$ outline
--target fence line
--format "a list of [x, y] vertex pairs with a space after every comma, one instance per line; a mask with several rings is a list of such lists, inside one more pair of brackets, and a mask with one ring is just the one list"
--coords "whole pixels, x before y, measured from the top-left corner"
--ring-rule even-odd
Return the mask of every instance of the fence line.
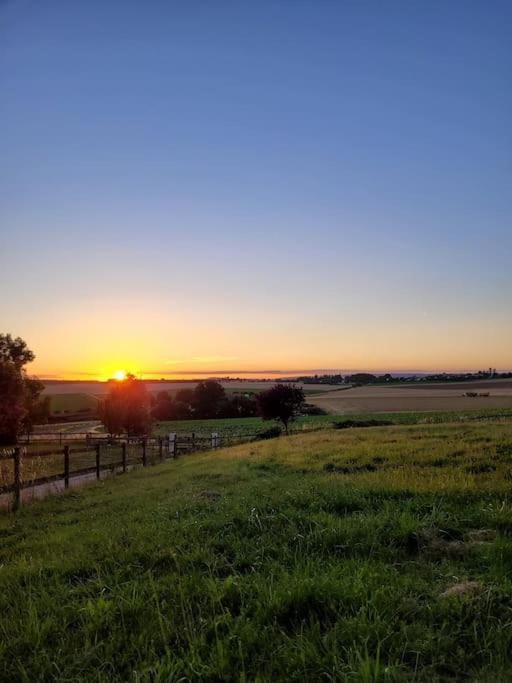
[[[165, 437], [132, 438], [128, 437], [117, 438], [96, 434], [87, 436], [84, 446], [74, 447], [67, 442], [60, 448], [51, 447], [45, 450], [31, 452], [29, 448], [30, 444], [4, 449], [0, 454], [0, 466], [12, 462], [12, 483], [0, 485], [0, 496], [12, 494], [11, 509], [16, 510], [20, 507], [22, 500], [22, 491], [26, 489], [47, 486], [54, 483], [63, 483], [64, 489], [68, 489], [73, 480], [84, 480], [94, 475], [96, 480], [100, 480], [102, 472], [123, 473], [139, 465], [143, 467], [176, 458], [181, 455], [202, 450], [212, 450], [224, 446], [250, 441], [260, 435], [256, 433], [245, 433], [241, 435], [226, 435], [222, 437], [216, 432], [208, 434], [189, 433], [172, 433]], [[23, 477], [24, 465], [38, 459], [48, 462], [55, 472], [43, 476]], [[72, 464], [78, 460], [88, 456], [90, 461], [87, 465], [72, 470]], [[70, 434], [71, 439], [64, 439], [70, 442], [76, 442], [76, 434]], [[120, 454], [114, 454], [113, 450], [120, 450]], [[4, 479], [5, 471], [0, 473]]]

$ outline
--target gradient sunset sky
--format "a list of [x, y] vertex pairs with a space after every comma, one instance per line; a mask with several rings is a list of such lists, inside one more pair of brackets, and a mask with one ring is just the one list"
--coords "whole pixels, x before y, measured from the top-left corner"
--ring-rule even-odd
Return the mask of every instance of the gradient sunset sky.
[[23, 336], [38, 357], [29, 370], [42, 376], [106, 378], [118, 367], [151, 376], [329, 369], [407, 370], [512, 369], [512, 2], [328, 2], [171, 2], [13, 0], [0, 3], [0, 331]]

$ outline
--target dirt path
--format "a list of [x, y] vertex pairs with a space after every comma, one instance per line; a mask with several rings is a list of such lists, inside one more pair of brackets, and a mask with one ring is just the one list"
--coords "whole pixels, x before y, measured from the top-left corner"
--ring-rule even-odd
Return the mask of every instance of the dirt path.
[[[21, 490], [21, 505], [29, 503], [35, 500], [42, 499], [50, 495], [60, 494], [66, 491], [63, 479], [53, 482], [40, 484]], [[69, 489], [89, 485], [98, 481], [95, 472], [74, 476], [70, 476]], [[8, 509], [13, 501], [13, 494], [9, 493], [0, 494], [0, 509]], [[110, 470], [102, 470], [100, 473], [100, 481], [109, 478], [122, 471], [120, 466], [113, 472]], [[133, 466], [127, 466], [127, 471], [133, 470]]]

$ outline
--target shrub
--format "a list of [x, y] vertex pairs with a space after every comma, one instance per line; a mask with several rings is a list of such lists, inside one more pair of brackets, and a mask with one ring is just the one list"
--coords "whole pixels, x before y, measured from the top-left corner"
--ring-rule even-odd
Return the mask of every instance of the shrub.
[[278, 437], [283, 433], [280, 427], [276, 425], [260, 432], [258, 434], [256, 438], [260, 440], [269, 439]]
[[318, 416], [327, 415], [327, 411], [320, 407], [309, 403], [305, 403], [302, 410], [303, 415], [314, 416]]
[[342, 429], [364, 427], [385, 426], [389, 426], [395, 424], [391, 421], [385, 420], [371, 419], [358, 421], [350, 419], [345, 420], [333, 422], [333, 428], [338, 429]]

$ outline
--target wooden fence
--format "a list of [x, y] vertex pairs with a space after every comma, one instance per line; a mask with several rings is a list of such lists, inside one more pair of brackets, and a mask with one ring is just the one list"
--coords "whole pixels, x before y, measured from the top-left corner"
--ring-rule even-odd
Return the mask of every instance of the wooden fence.
[[54, 439], [51, 446], [38, 440], [30, 444], [4, 449], [0, 452], [0, 497], [11, 496], [11, 510], [19, 509], [22, 501], [22, 491], [31, 488], [44, 495], [52, 492], [51, 485], [59, 485], [61, 489], [68, 489], [71, 483], [84, 483], [92, 479], [100, 480], [103, 473], [123, 473], [138, 466], [146, 467], [185, 454], [249, 441], [260, 435], [245, 433], [241, 435], [231, 434], [222, 436], [217, 433], [202, 434], [192, 433], [171, 433], [167, 437], [137, 438], [115, 438], [100, 434], [83, 434], [81, 440], [76, 438], [76, 434], [54, 435], [61, 438]]

